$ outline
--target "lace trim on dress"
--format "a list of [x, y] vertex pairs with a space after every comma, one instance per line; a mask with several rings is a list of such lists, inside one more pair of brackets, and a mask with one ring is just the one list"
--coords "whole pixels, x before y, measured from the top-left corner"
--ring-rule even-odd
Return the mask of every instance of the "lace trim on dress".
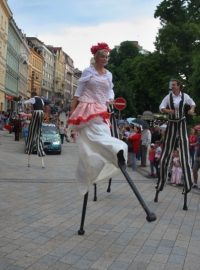
[[105, 120], [107, 120], [110, 118], [110, 114], [107, 112], [102, 112], [100, 113], [92, 114], [90, 115], [86, 118], [85, 118], [81, 116], [77, 117], [79, 118], [73, 119], [69, 119], [68, 122], [69, 126], [70, 124], [75, 125], [80, 125], [82, 123], [86, 123], [91, 120], [99, 116], [103, 118], [106, 123], [107, 121]]

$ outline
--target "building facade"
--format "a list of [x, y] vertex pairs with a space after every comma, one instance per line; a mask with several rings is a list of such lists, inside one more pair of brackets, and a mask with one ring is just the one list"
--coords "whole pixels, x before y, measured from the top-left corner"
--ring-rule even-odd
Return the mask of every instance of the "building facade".
[[64, 98], [64, 108], [67, 112], [69, 109], [69, 105], [70, 107], [71, 100], [73, 96], [73, 85], [74, 67], [73, 61], [65, 52], [65, 81]]
[[9, 22], [8, 31], [7, 51], [6, 58], [6, 66], [5, 87], [5, 109], [8, 110], [15, 111], [17, 107], [17, 101], [16, 101], [19, 96], [19, 87], [18, 83], [19, 79], [19, 69], [20, 57], [21, 37], [21, 33], [16, 24], [13, 18], [11, 18]]
[[42, 79], [41, 90], [41, 95], [47, 99], [52, 100], [53, 93], [54, 73], [54, 65], [55, 67], [54, 59], [54, 55], [47, 47], [44, 43], [37, 38], [35, 37], [27, 37], [27, 40], [31, 41], [38, 50], [40, 50], [43, 57], [44, 62], [43, 63]]
[[27, 39], [28, 45], [30, 49], [29, 62], [29, 67], [28, 86], [28, 91], [31, 95], [32, 92], [34, 92], [39, 96], [41, 96], [42, 76], [43, 76], [43, 66], [44, 60], [40, 49], [37, 48], [31, 41]]
[[65, 82], [65, 54], [62, 49], [63, 48], [59, 47], [47, 46], [50, 51], [54, 54], [55, 63], [54, 68], [54, 75], [53, 94], [53, 98], [52, 96], [53, 103], [54, 103], [62, 108], [63, 108], [64, 104], [64, 100]]
[[12, 16], [12, 14], [11, 10], [10, 10], [6, 0], [1, 0], [0, 3], [0, 111], [2, 111], [6, 109], [5, 106], [5, 84], [6, 64], [7, 46], [8, 34], [8, 29], [9, 21]]
[[21, 95], [22, 99], [26, 99], [30, 97], [30, 93], [28, 90], [28, 85], [29, 67], [29, 59], [30, 51], [25, 35], [24, 36], [21, 32], [21, 40], [20, 49], [19, 68], [19, 73], [18, 88], [18, 92], [20, 97]]

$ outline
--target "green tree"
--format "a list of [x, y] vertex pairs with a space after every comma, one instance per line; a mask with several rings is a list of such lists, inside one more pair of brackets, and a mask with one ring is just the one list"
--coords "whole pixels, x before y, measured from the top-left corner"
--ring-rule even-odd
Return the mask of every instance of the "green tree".
[[187, 86], [189, 78], [192, 74], [192, 61], [194, 52], [199, 45], [197, 41], [200, 40], [200, 19], [199, 11], [200, 5], [199, 1], [193, 0], [164, 0], [157, 8], [154, 14], [155, 18], [159, 18], [162, 26], [158, 33], [155, 44], [156, 48], [159, 53], [167, 56], [168, 60], [171, 64], [171, 68], [174, 74], [174, 77], [182, 78]]
[[199, 99], [200, 67], [200, 0], [163, 0], [157, 7], [154, 14], [155, 18], [159, 18], [161, 23], [161, 27], [158, 32], [155, 42], [155, 52], [143, 55], [139, 51], [137, 47], [133, 42], [127, 41], [123, 42], [117, 47], [111, 51], [110, 55], [109, 68], [113, 74], [113, 78], [115, 89], [116, 97], [121, 96], [127, 99], [128, 103], [127, 109], [123, 112], [124, 116], [135, 116], [146, 110], [150, 110], [154, 112], [158, 112], [158, 106], [163, 97], [168, 92], [169, 82], [171, 78], [177, 78], [183, 81], [187, 91], [198, 102]]

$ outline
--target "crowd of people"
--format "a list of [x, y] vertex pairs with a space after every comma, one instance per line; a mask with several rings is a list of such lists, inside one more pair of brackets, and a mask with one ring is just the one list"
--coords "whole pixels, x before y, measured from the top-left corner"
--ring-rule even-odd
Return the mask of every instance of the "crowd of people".
[[[118, 139], [110, 136], [109, 116], [108, 107], [114, 100], [114, 95], [112, 77], [112, 73], [105, 68], [107, 63], [110, 49], [106, 43], [99, 43], [91, 47], [91, 52], [93, 57], [89, 67], [84, 70], [79, 81], [78, 87], [73, 98], [67, 121], [63, 121], [59, 118], [59, 114], [53, 116], [35, 108], [33, 112], [41, 113], [44, 121], [50, 121], [57, 125], [60, 135], [62, 144], [65, 137], [68, 142], [67, 129], [71, 132], [70, 138], [75, 142], [79, 134], [79, 142], [80, 158], [77, 170], [77, 174], [80, 178], [84, 178], [86, 191], [88, 182], [94, 182], [109, 175], [107, 170], [108, 164], [113, 170], [113, 174], [118, 168], [119, 162], [126, 163], [135, 171], [139, 161], [141, 167], [145, 167], [149, 166], [149, 177], [158, 177], [157, 188], [158, 192], [162, 190], [166, 180], [166, 176], [170, 174], [170, 180], [172, 185], [180, 185], [184, 184], [186, 192], [190, 191], [192, 185], [197, 189], [198, 172], [200, 165], [200, 132], [192, 128], [188, 138], [187, 134], [185, 106], [190, 106], [186, 114], [194, 115], [196, 104], [190, 96], [182, 91], [183, 87], [182, 83], [176, 79], [171, 79], [171, 91], [165, 96], [160, 105], [159, 111], [168, 115], [168, 120], [166, 124], [166, 128], [162, 129], [159, 125], [152, 127], [142, 126], [136, 122], [124, 125], [119, 127], [120, 138]], [[20, 114], [10, 115], [1, 111], [0, 116], [0, 129], [4, 128], [9, 126], [9, 132], [15, 132], [15, 141], [19, 140], [20, 136], [27, 122], [20, 118]], [[36, 100], [43, 100], [36, 96], [29, 101]], [[94, 160], [99, 169], [93, 167]], [[91, 153], [95, 157], [91, 161]], [[31, 105], [37, 107], [37, 102]], [[110, 169], [109, 173], [112, 174]]]
[[[151, 127], [143, 129], [140, 125], [128, 122], [123, 125], [119, 126], [120, 130], [120, 135], [121, 139], [127, 143], [128, 147], [128, 166], [132, 168], [133, 171], [137, 170], [137, 167], [149, 167], [149, 172], [148, 177], [153, 178], [158, 178], [159, 172], [159, 163], [161, 156], [162, 152], [162, 148], [166, 126], [165, 124], [160, 126], [159, 125], [155, 125]], [[200, 167], [200, 129], [196, 129], [194, 127], [190, 128], [188, 138], [189, 142], [189, 146], [190, 160], [194, 178], [193, 188], [198, 188], [198, 171]], [[179, 146], [177, 141], [177, 143], [171, 159], [168, 174], [168, 182], [173, 186], [183, 186], [183, 171], [181, 166]]]
[[[0, 111], [0, 130], [7, 129], [10, 134], [14, 134], [14, 139], [15, 141], [19, 141], [21, 139], [27, 138], [28, 134], [28, 130], [30, 122], [31, 116], [33, 116], [29, 112], [29, 111], [18, 113], [14, 111], [15, 112], [6, 112], [2, 111], [1, 113]], [[65, 112], [61, 111], [53, 114], [44, 114], [43, 122], [45, 123], [49, 123], [54, 124], [56, 125], [60, 134], [62, 144], [65, 142], [76, 142], [77, 136], [78, 136], [76, 132], [72, 130], [70, 134], [68, 134], [67, 129], [67, 120], [63, 122], [60, 118], [60, 114]], [[66, 113], [66, 119], [68, 118], [68, 114]]]

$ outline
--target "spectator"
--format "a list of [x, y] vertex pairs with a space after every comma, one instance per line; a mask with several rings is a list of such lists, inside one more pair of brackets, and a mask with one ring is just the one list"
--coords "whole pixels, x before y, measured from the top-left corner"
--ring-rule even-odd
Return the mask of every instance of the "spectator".
[[174, 150], [172, 160], [172, 167], [171, 184], [174, 186], [180, 185], [182, 184], [181, 180], [182, 176], [182, 170], [180, 161], [179, 152], [178, 150]]
[[200, 166], [200, 130], [198, 130], [197, 133], [197, 138], [195, 150], [194, 161], [193, 170], [194, 182], [192, 187], [194, 188], [198, 188], [198, 173]]
[[61, 121], [59, 127], [59, 132], [61, 140], [61, 144], [65, 143], [64, 142], [64, 138], [66, 133], [66, 128], [63, 121]]
[[15, 135], [15, 141], [19, 141], [21, 129], [22, 128], [21, 123], [21, 121], [19, 115], [15, 115], [17, 116], [13, 119], [13, 131]]
[[191, 167], [193, 168], [194, 163], [195, 147], [197, 140], [197, 136], [195, 134], [195, 130], [196, 129], [192, 128], [190, 129], [190, 133], [188, 137], [189, 143], [189, 148], [191, 163]]
[[159, 173], [159, 165], [162, 152], [161, 143], [160, 141], [156, 141], [155, 144], [155, 153], [154, 164], [156, 171], [156, 177], [158, 177]]
[[150, 168], [150, 172], [149, 176], [151, 177], [155, 177], [154, 169], [155, 165], [154, 166], [155, 154], [155, 144], [152, 143], [149, 150], [149, 156]]
[[143, 129], [141, 137], [141, 163], [140, 167], [146, 167], [147, 159], [147, 155], [148, 149], [151, 143], [151, 133], [149, 129], [147, 128], [145, 129]]
[[134, 172], [136, 169], [136, 155], [138, 154], [140, 150], [141, 134], [141, 130], [139, 126], [134, 125], [134, 132], [128, 137], [128, 141], [132, 142], [132, 151], [128, 154], [130, 154], [130, 161], [132, 169]]
[[159, 126], [155, 126], [152, 130], [152, 134], [151, 143], [155, 144], [156, 141], [160, 141], [162, 136], [160, 127]]

